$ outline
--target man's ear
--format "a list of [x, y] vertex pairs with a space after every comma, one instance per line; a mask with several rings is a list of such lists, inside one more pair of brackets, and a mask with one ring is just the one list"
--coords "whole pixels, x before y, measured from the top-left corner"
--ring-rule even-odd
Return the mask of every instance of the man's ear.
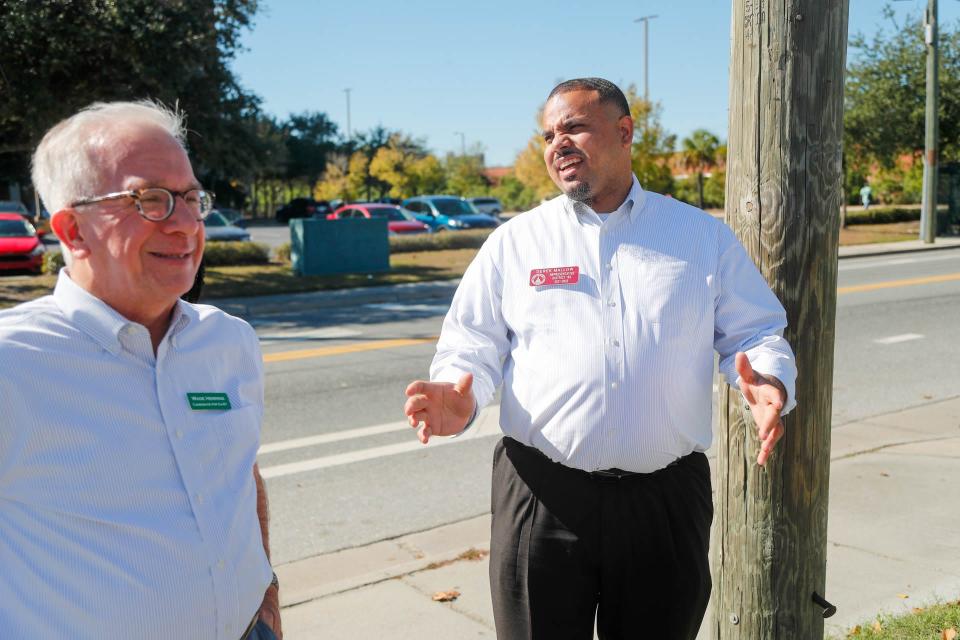
[[618, 124], [619, 133], [620, 133], [621, 144], [628, 146], [632, 145], [634, 133], [634, 123], [632, 117], [628, 115], [624, 115], [619, 119]]
[[55, 212], [51, 217], [50, 224], [52, 229], [60, 241], [64, 248], [69, 250], [74, 257], [83, 257], [89, 252], [80, 229], [77, 213], [73, 209], [67, 208]]

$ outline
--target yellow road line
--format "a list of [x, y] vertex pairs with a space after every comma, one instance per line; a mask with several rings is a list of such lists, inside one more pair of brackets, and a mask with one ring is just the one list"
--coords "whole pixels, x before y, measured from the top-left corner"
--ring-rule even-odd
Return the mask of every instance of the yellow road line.
[[436, 341], [438, 337], [429, 337], [431, 338], [380, 340], [345, 345], [308, 349], [277, 352], [265, 354], [263, 359], [266, 363], [287, 361], [336, 355], [417, 345]]
[[869, 291], [884, 289], [953, 281], [960, 280], [960, 273], [954, 273], [935, 276], [880, 282], [871, 284], [842, 287], [838, 287], [838, 294]]
[[[269, 353], [264, 355], [264, 362], [269, 363], [321, 357], [411, 346], [435, 342], [439, 338], [435, 337], [412, 339], [399, 339], [372, 341], [346, 345]], [[935, 276], [898, 280], [838, 288], [838, 294], [842, 294], [935, 283], [954, 281], [960, 281], [960, 273]]]

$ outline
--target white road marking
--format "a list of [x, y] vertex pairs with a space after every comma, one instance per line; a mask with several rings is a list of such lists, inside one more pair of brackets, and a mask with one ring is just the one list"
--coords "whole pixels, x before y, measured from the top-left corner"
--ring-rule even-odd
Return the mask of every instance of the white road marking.
[[897, 265], [923, 263], [947, 260], [955, 260], [960, 259], [960, 253], [946, 252], [938, 252], [938, 255], [903, 258], [905, 257], [883, 259], [866, 261], [858, 261], [853, 263], [845, 262], [840, 263], [838, 269], [840, 272], [847, 271], [858, 270]]
[[260, 455], [330, 443], [392, 432], [413, 429], [404, 421], [340, 431], [319, 435], [274, 442], [262, 445], [258, 451]]
[[410, 431], [410, 440], [398, 443], [363, 449], [355, 451], [313, 458], [301, 461], [270, 466], [260, 466], [261, 475], [268, 479], [349, 464], [414, 451], [424, 451], [442, 446], [465, 443], [473, 440], [501, 435], [499, 427], [499, 404], [483, 409], [469, 430], [460, 437], [449, 438], [433, 437], [428, 445], [423, 445], [417, 440], [413, 429], [404, 422], [400, 422], [344, 431], [337, 433], [290, 440], [264, 445], [258, 453], [263, 454], [292, 449], [319, 443], [363, 437], [377, 433], [405, 430]]
[[926, 336], [919, 334], [907, 333], [909, 334], [902, 334], [873, 340], [874, 343], [887, 345], [905, 342], [924, 338]]

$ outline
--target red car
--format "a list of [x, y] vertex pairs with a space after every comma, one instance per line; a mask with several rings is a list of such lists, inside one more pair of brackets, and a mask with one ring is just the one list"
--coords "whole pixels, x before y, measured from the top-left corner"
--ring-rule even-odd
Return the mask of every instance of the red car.
[[0, 213], [0, 270], [29, 270], [37, 273], [41, 272], [45, 248], [41, 241], [38, 233], [30, 222], [21, 215], [16, 213]]
[[416, 220], [412, 215], [396, 205], [380, 203], [355, 203], [342, 206], [332, 213], [327, 215], [327, 219], [332, 220], [351, 218], [386, 218], [388, 222], [388, 234], [405, 234], [426, 233], [430, 232], [429, 226]]

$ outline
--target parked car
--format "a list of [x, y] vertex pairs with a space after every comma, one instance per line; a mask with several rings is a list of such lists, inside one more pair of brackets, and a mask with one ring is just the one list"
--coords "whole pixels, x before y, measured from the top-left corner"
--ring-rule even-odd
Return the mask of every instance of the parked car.
[[9, 200], [11, 201], [0, 201], [0, 213], [16, 213], [28, 219], [32, 219], [32, 216], [27, 207], [22, 202]]
[[276, 217], [277, 221], [285, 223], [294, 218], [321, 217], [326, 217], [332, 210], [328, 201], [324, 200], [315, 200], [311, 198], [295, 198], [288, 203], [278, 208], [276, 212]]
[[243, 219], [243, 215], [241, 211], [236, 209], [217, 206], [214, 210], [219, 212], [229, 223], [239, 226], [241, 226], [236, 224]]
[[330, 219], [365, 218], [387, 218], [388, 234], [406, 234], [427, 233], [431, 231], [430, 227], [426, 224], [417, 220], [413, 214], [405, 211], [400, 207], [395, 205], [379, 203], [353, 203], [341, 207], [326, 217]]
[[0, 214], [0, 270], [27, 270], [37, 273], [41, 272], [45, 248], [40, 240], [40, 236], [31, 223], [19, 213], [4, 212]]
[[247, 231], [230, 223], [223, 214], [216, 210], [213, 210], [204, 221], [204, 232], [206, 241], [226, 242], [229, 241], [249, 241], [251, 236]]
[[442, 195], [419, 196], [405, 200], [402, 204], [404, 208], [414, 213], [417, 219], [429, 225], [433, 231], [458, 230], [477, 228], [491, 228], [496, 227], [500, 224], [498, 220], [491, 216], [476, 212], [467, 200], [458, 196]]
[[497, 216], [503, 212], [503, 206], [501, 202], [498, 198], [488, 197], [474, 197], [469, 199], [469, 201], [474, 208], [479, 212], [493, 216]]

